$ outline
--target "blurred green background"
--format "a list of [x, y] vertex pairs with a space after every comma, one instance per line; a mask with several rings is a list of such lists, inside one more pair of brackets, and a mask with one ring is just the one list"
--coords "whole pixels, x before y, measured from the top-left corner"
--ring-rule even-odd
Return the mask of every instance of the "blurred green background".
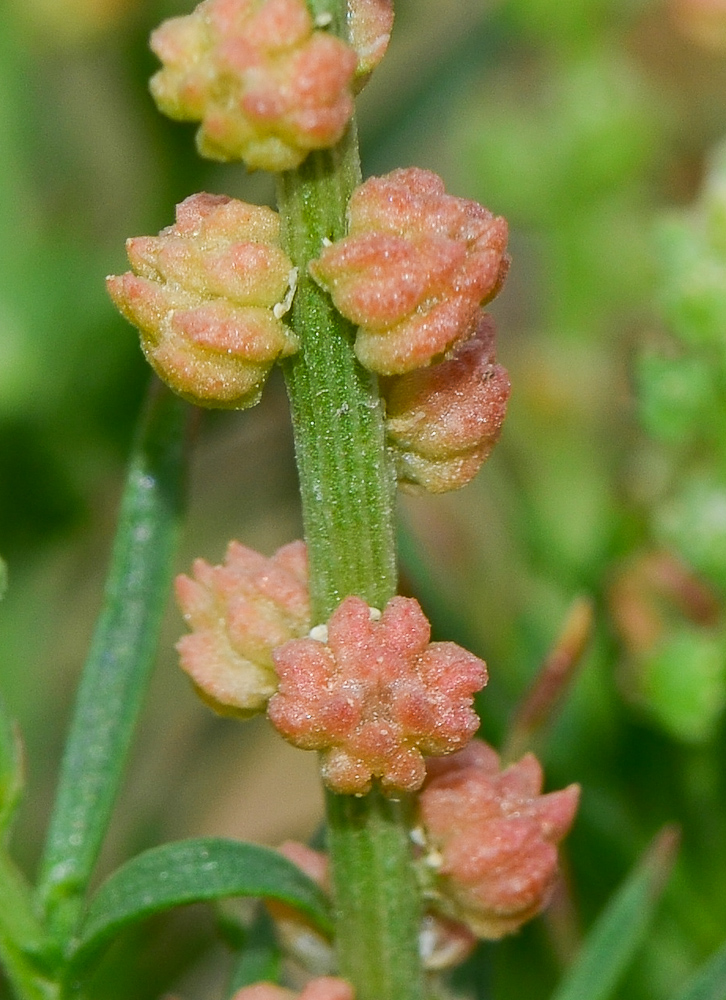
[[[501, 445], [476, 481], [457, 495], [402, 499], [404, 587], [422, 600], [439, 638], [456, 639], [487, 659], [492, 680], [480, 699], [484, 737], [499, 746], [515, 706], [554, 641], [573, 597], [587, 594], [596, 606], [596, 632], [567, 704], [537, 744], [552, 788], [577, 780], [584, 786], [581, 813], [564, 857], [569, 892], [549, 915], [481, 954], [479, 997], [544, 999], [605, 900], [659, 827], [673, 820], [683, 829], [680, 856], [655, 926], [619, 994], [628, 1000], [665, 999], [726, 936], [726, 788], [723, 708], [726, 703], [726, 165], [718, 144], [726, 137], [726, 4], [685, 0], [396, 0], [397, 22], [389, 54], [360, 100], [360, 130], [365, 174], [416, 164], [441, 172], [451, 193], [475, 198], [510, 219], [513, 268], [496, 306], [500, 360], [510, 369], [514, 392]], [[42, 841], [75, 686], [99, 603], [129, 440], [148, 375], [133, 332], [105, 299], [103, 276], [125, 269], [124, 238], [155, 232], [172, 221], [175, 202], [200, 189], [262, 202], [273, 197], [269, 179], [197, 159], [192, 130], [158, 115], [146, 90], [156, 62], [147, 47], [148, 32], [162, 19], [191, 9], [170, 0], [7, 0], [0, 7], [0, 550], [8, 565], [9, 590], [0, 608], [0, 688], [27, 742], [28, 791], [14, 839], [15, 854], [32, 876]], [[242, 725], [211, 716], [173, 665], [181, 617], [170, 607], [152, 691], [99, 875], [138, 849], [165, 839], [202, 834], [241, 836], [271, 844], [312, 834], [322, 815], [314, 759], [270, 739], [263, 721]], [[218, 562], [230, 536], [267, 552], [301, 534], [290, 430], [282, 380], [273, 376], [259, 407], [241, 414], [204, 414], [198, 430], [180, 570], [197, 554]], [[169, 989], [191, 1000], [217, 996], [229, 962], [208, 914], [194, 909], [146, 928], [116, 949], [99, 984], [99, 1000], [153, 1000]]]

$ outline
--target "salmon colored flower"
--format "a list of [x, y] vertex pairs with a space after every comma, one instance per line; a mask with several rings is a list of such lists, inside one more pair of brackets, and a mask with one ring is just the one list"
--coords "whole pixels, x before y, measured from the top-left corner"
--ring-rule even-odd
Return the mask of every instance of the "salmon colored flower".
[[427, 761], [428, 776], [419, 798], [421, 832], [427, 853], [424, 860], [433, 877], [433, 907], [468, 926], [480, 938], [497, 939], [516, 930], [545, 907], [554, 888], [558, 872], [557, 845], [573, 824], [579, 797], [579, 787], [573, 784], [564, 790], [542, 795], [543, 772], [536, 758], [530, 753], [502, 772], [497, 752], [480, 740], [473, 740], [464, 750], [446, 759]]
[[348, 982], [337, 977], [326, 977], [312, 979], [299, 994], [270, 982], [264, 982], [245, 987], [234, 994], [232, 1000], [354, 1000], [354, 991]]
[[510, 392], [510, 381], [506, 370], [495, 362], [495, 330], [492, 318], [482, 312], [475, 335], [461, 344], [449, 360], [390, 379], [384, 389], [386, 400], [386, 432], [396, 465], [399, 482], [409, 488], [438, 493], [460, 488], [472, 479], [491, 452], [500, 434]]
[[473, 695], [487, 682], [486, 667], [481, 660], [452, 642], [430, 643], [430, 627], [416, 600], [395, 596], [380, 615], [359, 598], [351, 595], [342, 602], [328, 622], [325, 642], [311, 638], [292, 641], [274, 651], [274, 660], [280, 687], [268, 704], [268, 716], [283, 737], [300, 748], [321, 751], [323, 779], [333, 791], [350, 795], [369, 791], [373, 779], [379, 779], [387, 791], [413, 791], [420, 787], [425, 777], [423, 754], [446, 754], [462, 747], [478, 727], [478, 719], [472, 707]]
[[205, 0], [191, 14], [164, 22], [153, 34], [150, 45], [164, 66], [151, 80], [151, 91], [160, 109], [174, 119], [202, 122], [196, 141], [201, 155], [220, 160], [243, 159], [250, 169], [287, 170], [298, 166], [311, 150], [330, 147], [340, 139], [352, 115], [356, 73], [365, 78], [385, 52], [392, 19], [390, 3], [379, 0], [356, 0], [351, 15], [352, 42], [361, 46], [360, 55], [348, 44], [316, 26], [304, 0]]
[[270, 559], [234, 541], [229, 544], [223, 566], [212, 566], [200, 558], [194, 562], [192, 577], [181, 575], [176, 580], [177, 599], [192, 632], [177, 643], [182, 667], [194, 682], [202, 698], [221, 714], [246, 716], [262, 710], [277, 687], [277, 677], [272, 659], [272, 649], [293, 637], [305, 635], [310, 628], [310, 611], [307, 582], [307, 558], [304, 543], [294, 542], [281, 548]]
[[355, 350], [361, 364], [383, 375], [402, 374], [440, 359], [457, 344], [475, 334], [481, 305], [491, 300], [499, 290], [507, 273], [507, 223], [475, 202], [445, 194], [443, 182], [434, 172], [410, 167], [364, 182], [353, 194], [348, 208], [349, 225], [348, 236], [323, 248], [319, 258], [308, 265], [312, 277], [330, 294], [338, 311], [359, 327]]
[[140, 330], [142, 351], [161, 379], [182, 396], [199, 405], [220, 408], [245, 408], [257, 402], [265, 379], [275, 359], [295, 353], [298, 340], [281, 319], [294, 286], [295, 272], [279, 241], [280, 224], [278, 214], [266, 207], [249, 205], [228, 197], [199, 193], [188, 198], [177, 207], [175, 224], [163, 230], [157, 237], [139, 237], [127, 241], [127, 252], [133, 271], [106, 279], [109, 293], [122, 314]]

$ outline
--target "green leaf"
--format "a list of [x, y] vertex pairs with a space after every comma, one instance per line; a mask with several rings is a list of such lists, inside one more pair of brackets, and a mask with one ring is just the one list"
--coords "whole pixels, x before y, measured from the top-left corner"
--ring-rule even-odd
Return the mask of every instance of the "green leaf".
[[239, 896], [270, 898], [284, 902], [300, 910], [325, 933], [333, 932], [326, 895], [299, 868], [279, 853], [262, 846], [218, 838], [205, 838], [169, 843], [142, 853], [117, 870], [101, 887], [91, 902], [78, 944], [69, 962], [74, 975], [92, 960], [96, 952], [123, 928], [133, 922], [180, 905]]
[[18, 728], [8, 715], [0, 698], [0, 847], [8, 832], [23, 789], [23, 755], [22, 744]]
[[38, 894], [51, 932], [62, 950], [77, 932], [83, 901], [111, 814], [154, 661], [159, 629], [171, 582], [176, 541], [185, 496], [186, 440], [191, 407], [154, 379], [142, 415], [129, 466], [103, 604], [84, 669], [61, 768], [59, 786], [40, 869]]
[[0, 557], [0, 600], [4, 597], [7, 587], [8, 580], [7, 577], [7, 565], [4, 560]]
[[673, 1000], [722, 1000], [726, 995], [726, 944], [700, 968], [688, 982], [683, 990], [673, 996]]
[[658, 900], [664, 887], [674, 859], [678, 838], [676, 830], [668, 826], [660, 833], [644, 856], [613, 897], [590, 931], [575, 962], [567, 972], [553, 995], [552, 1000], [607, 1000], [612, 997], [621, 977], [644, 939]]

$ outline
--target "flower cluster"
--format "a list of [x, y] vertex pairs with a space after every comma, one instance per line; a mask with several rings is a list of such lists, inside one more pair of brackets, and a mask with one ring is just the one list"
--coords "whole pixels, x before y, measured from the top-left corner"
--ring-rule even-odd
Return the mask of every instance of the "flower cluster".
[[198, 405], [240, 409], [256, 403], [267, 374], [275, 359], [294, 353], [298, 341], [282, 320], [286, 296], [296, 276], [290, 261], [279, 244], [280, 217], [268, 207], [252, 206], [228, 197], [201, 193], [190, 197], [176, 207], [176, 223], [162, 231], [158, 237], [139, 237], [127, 241], [127, 251], [133, 271], [106, 279], [109, 293], [122, 314], [140, 330], [143, 353], [162, 379], [178, 393]]
[[361, 52], [323, 30], [317, 29], [304, 0], [204, 0], [192, 14], [167, 21], [152, 34], [152, 48], [164, 66], [151, 80], [151, 91], [160, 109], [174, 119], [203, 122], [197, 136], [201, 155], [220, 160], [243, 159], [249, 167], [280, 171], [297, 167], [311, 150], [332, 146], [340, 139], [352, 115], [354, 77], [366, 77], [385, 52], [392, 21], [391, 0], [356, 0], [351, 21], [352, 42], [361, 46]]
[[458, 348], [449, 360], [389, 380], [385, 388], [387, 437], [396, 465], [399, 482], [408, 487], [438, 493], [462, 487], [472, 479], [491, 452], [500, 434], [510, 392], [510, 381], [506, 370], [495, 362], [495, 330], [492, 318], [482, 312], [475, 334]]
[[312, 638], [291, 641], [273, 652], [280, 686], [268, 705], [268, 716], [281, 735], [300, 748], [321, 751], [323, 779], [337, 793], [354, 794], [368, 792], [375, 777], [387, 791], [413, 791], [420, 787], [426, 775], [423, 754], [443, 755], [463, 747], [478, 727], [479, 721], [472, 707], [473, 695], [487, 682], [485, 663], [452, 642], [430, 643], [430, 627], [416, 600], [395, 596], [380, 615], [373, 612], [361, 598], [350, 596], [341, 603], [329, 621], [322, 641]]
[[409, 167], [367, 181], [355, 190], [348, 207], [348, 236], [324, 248], [319, 258], [308, 266], [312, 277], [330, 294], [339, 312], [359, 327], [354, 350], [363, 365], [382, 375], [402, 374], [443, 357], [451, 348], [475, 334], [481, 305], [494, 298], [508, 271], [506, 222], [477, 203], [445, 194], [443, 180], [430, 171]]
[[289, 639], [306, 634], [310, 626], [306, 549], [302, 542], [294, 542], [281, 548], [269, 559], [235, 541], [229, 544], [223, 566], [212, 566], [200, 558], [194, 562], [193, 577], [181, 575], [176, 580], [177, 599], [192, 631], [177, 643], [182, 667], [191, 677], [203, 699], [220, 713], [245, 716], [262, 710], [278, 684], [271, 651]]
[[475, 739], [461, 752], [443, 760], [427, 761], [428, 778], [418, 799], [426, 866], [435, 873], [434, 905], [449, 916], [465, 924], [480, 938], [496, 939], [514, 931], [544, 908], [549, 899], [557, 877], [557, 843], [565, 836], [574, 820], [580, 792], [576, 785], [542, 796], [543, 774], [537, 759], [530, 753], [502, 772], [498, 754], [484, 742]]

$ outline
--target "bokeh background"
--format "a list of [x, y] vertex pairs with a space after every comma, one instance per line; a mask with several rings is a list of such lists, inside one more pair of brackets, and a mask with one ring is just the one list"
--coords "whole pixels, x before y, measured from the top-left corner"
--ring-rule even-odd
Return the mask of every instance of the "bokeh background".
[[[480, 699], [483, 737], [500, 746], [513, 711], [553, 643], [574, 597], [586, 595], [595, 608], [595, 633], [566, 703], [535, 743], [552, 789], [577, 780], [584, 786], [581, 813], [565, 853], [566, 889], [554, 910], [512, 939], [480, 950], [478, 997], [544, 999], [613, 889], [663, 823], [678, 823], [682, 837], [678, 862], [649, 937], [621, 990], [626, 1000], [662, 1000], [726, 939], [726, 796], [723, 708], [726, 703], [726, 418], [726, 173], [718, 146], [726, 134], [726, 4], [717, 0], [396, 0], [397, 22], [388, 56], [359, 101], [364, 173], [413, 164], [437, 170], [455, 194], [475, 198], [510, 219], [513, 268], [496, 306], [500, 359], [510, 370], [514, 391], [502, 442], [476, 481], [455, 495], [401, 501], [403, 587], [421, 599], [439, 638], [456, 639], [487, 659], [492, 680]], [[104, 275], [125, 269], [124, 239], [169, 225], [176, 202], [201, 189], [263, 203], [273, 197], [268, 178], [197, 159], [192, 129], [159, 116], [146, 89], [156, 63], [147, 46], [148, 31], [164, 18], [191, 10], [188, 0], [4, 0], [0, 15], [0, 553], [7, 562], [9, 587], [0, 609], [0, 689], [25, 734], [28, 782], [13, 851], [31, 877], [41, 848], [73, 695], [100, 600], [126, 455], [148, 376], [133, 333], [104, 296]], [[170, 606], [148, 704], [98, 877], [130, 854], [162, 840], [210, 833], [269, 843], [312, 836], [322, 812], [314, 759], [271, 738], [263, 721], [241, 725], [208, 713], [174, 664], [181, 616]], [[218, 562], [230, 537], [267, 552], [301, 534], [290, 429], [283, 381], [273, 376], [258, 407], [242, 414], [206, 414], [198, 429], [179, 570], [198, 555]], [[98, 983], [98, 1000], [156, 1000], [167, 991], [194, 1000], [219, 996], [230, 961], [208, 911], [193, 908], [128, 936], [109, 957]]]

